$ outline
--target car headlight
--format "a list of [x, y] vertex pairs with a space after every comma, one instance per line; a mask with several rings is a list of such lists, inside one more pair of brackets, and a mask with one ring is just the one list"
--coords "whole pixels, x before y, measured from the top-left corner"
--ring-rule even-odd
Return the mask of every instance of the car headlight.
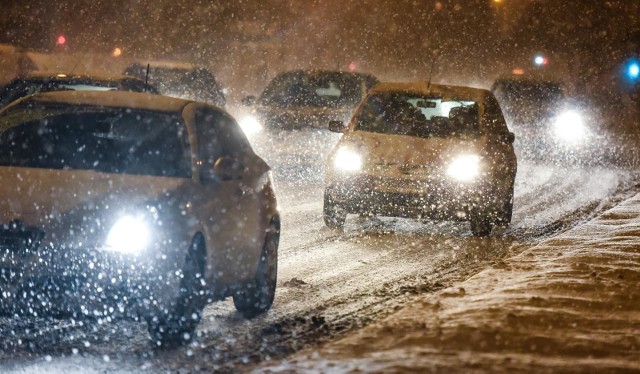
[[242, 118], [238, 123], [241, 128], [245, 134], [245, 135], [250, 136], [259, 133], [263, 130], [263, 127], [256, 117], [249, 115]]
[[117, 220], [108, 233], [106, 244], [106, 249], [117, 252], [129, 254], [137, 254], [146, 248], [149, 243], [151, 233], [148, 224], [142, 218], [126, 215]]
[[458, 181], [463, 182], [470, 182], [476, 179], [480, 173], [480, 157], [476, 155], [460, 155], [453, 160], [449, 165], [446, 171], [447, 175], [452, 178]]
[[584, 140], [587, 136], [587, 130], [582, 115], [576, 111], [572, 110], [562, 112], [555, 120], [553, 127], [554, 136], [563, 143], [576, 144]]
[[360, 155], [356, 152], [348, 148], [342, 148], [338, 149], [334, 156], [333, 161], [334, 167], [339, 170], [345, 172], [354, 172], [360, 170], [362, 167], [362, 159]]

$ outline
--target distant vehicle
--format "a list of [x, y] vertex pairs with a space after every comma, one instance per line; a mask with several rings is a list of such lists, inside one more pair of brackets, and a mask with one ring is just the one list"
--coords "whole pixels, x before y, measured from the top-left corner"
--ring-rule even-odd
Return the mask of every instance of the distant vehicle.
[[135, 92], [141, 92], [158, 93], [156, 88], [137, 78], [127, 76], [115, 75], [91, 74], [68, 74], [44, 72], [31, 72], [14, 79], [5, 86], [0, 92], [0, 108], [1, 108], [18, 99], [39, 92], [64, 91], [109, 91], [113, 90]]
[[430, 84], [426, 82], [408, 83], [381, 83], [371, 90], [345, 130], [342, 122], [331, 122], [330, 130], [345, 133], [329, 155], [325, 170], [324, 221], [329, 228], [343, 228], [347, 214], [363, 214], [444, 220], [470, 221], [473, 235], [485, 236], [490, 234], [495, 225], [508, 225], [512, 215], [514, 184], [517, 166], [513, 145], [514, 134], [509, 132], [497, 101], [489, 91], [480, 89]]
[[[137, 77], [141, 79], [146, 80], [157, 86], [159, 91], [162, 95], [208, 103], [224, 108], [226, 104], [226, 99], [222, 88], [216, 80], [213, 74], [206, 68], [183, 62], [157, 61], [152, 61], [148, 63], [133, 63], [124, 70], [124, 74]], [[149, 71], [147, 77], [147, 66], [149, 66]]]
[[280, 220], [268, 165], [254, 154], [242, 131], [228, 114], [215, 106], [156, 95], [122, 92], [53, 92], [33, 95], [10, 105], [0, 112], [0, 268], [0, 311], [19, 316], [42, 315], [66, 315], [99, 319], [126, 317], [145, 320], [152, 338], [161, 343], [179, 342], [192, 336], [207, 303], [232, 296], [236, 309], [248, 318], [263, 313], [271, 307], [276, 287]]
[[581, 158], [577, 156], [590, 148], [589, 139], [595, 135], [588, 120], [587, 110], [569, 99], [561, 82], [553, 80], [525, 76], [523, 77], [506, 77], [498, 79], [493, 83], [491, 89], [505, 113], [506, 120], [518, 139], [516, 145], [523, 157], [534, 159], [562, 157], [563, 161], [570, 157]]
[[351, 117], [353, 111], [369, 89], [379, 82], [373, 75], [353, 72], [314, 70], [297, 70], [280, 73], [270, 82], [259, 97], [248, 96], [243, 99], [243, 103], [253, 109], [252, 115], [240, 120], [240, 124], [245, 131], [252, 132], [261, 130], [327, 129], [329, 121], [339, 120], [346, 121]]

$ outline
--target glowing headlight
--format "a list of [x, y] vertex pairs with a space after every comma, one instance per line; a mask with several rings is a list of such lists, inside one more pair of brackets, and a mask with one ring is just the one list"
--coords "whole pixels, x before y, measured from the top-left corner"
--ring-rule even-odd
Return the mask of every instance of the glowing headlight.
[[253, 116], [245, 116], [239, 121], [239, 125], [245, 134], [245, 135], [250, 136], [262, 132], [263, 128], [260, 122]]
[[360, 170], [362, 166], [362, 160], [360, 155], [354, 151], [350, 149], [346, 148], [341, 148], [337, 150], [334, 156], [333, 162], [336, 169], [346, 172], [354, 172]]
[[124, 216], [117, 221], [108, 233], [106, 245], [107, 249], [118, 252], [131, 254], [135, 254], [140, 252], [148, 245], [150, 237], [150, 230], [146, 223], [141, 219], [130, 216]]
[[572, 110], [570, 111], [566, 111], [560, 114], [555, 120], [553, 130], [556, 137], [563, 142], [573, 144], [578, 143], [585, 139], [587, 135], [587, 133], [583, 118], [581, 114]]
[[461, 182], [469, 182], [474, 180], [479, 175], [480, 171], [480, 157], [476, 155], [462, 155], [455, 158], [449, 165], [446, 172], [448, 176]]

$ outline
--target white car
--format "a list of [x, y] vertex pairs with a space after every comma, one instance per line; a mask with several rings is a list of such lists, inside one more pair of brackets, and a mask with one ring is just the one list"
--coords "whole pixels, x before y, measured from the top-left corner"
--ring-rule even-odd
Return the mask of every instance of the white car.
[[356, 111], [347, 128], [340, 122], [331, 122], [330, 130], [345, 133], [329, 155], [325, 172], [324, 220], [329, 228], [340, 228], [344, 225], [347, 214], [366, 214], [446, 220], [470, 221], [473, 235], [488, 236], [496, 225], [506, 226], [511, 220], [514, 183], [517, 165], [513, 147], [514, 135], [508, 129], [496, 100], [489, 91], [475, 88], [434, 85], [427, 82], [381, 83], [373, 88]]
[[15, 102], [0, 112], [0, 289], [0, 309], [13, 315], [58, 314], [104, 319], [120, 316], [146, 320], [152, 338], [160, 343], [179, 342], [192, 336], [206, 303], [232, 296], [237, 309], [248, 318], [270, 309], [275, 294], [280, 220], [268, 165], [255, 155], [234, 119], [221, 109], [207, 104], [141, 93], [89, 91], [40, 93]]

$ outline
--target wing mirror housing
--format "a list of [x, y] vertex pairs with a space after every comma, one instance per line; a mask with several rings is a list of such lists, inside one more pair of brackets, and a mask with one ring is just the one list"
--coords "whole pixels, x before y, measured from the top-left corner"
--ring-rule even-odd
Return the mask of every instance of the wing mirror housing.
[[341, 121], [334, 120], [329, 122], [329, 131], [339, 133], [344, 133], [345, 129], [344, 123], [345, 122]]
[[252, 95], [247, 95], [249, 96], [245, 96], [241, 101], [244, 106], [246, 106], [251, 107], [255, 105], [256, 101], [256, 96]]
[[515, 135], [513, 132], [510, 132], [502, 134], [502, 138], [503, 142], [510, 144], [513, 144], [515, 140]]

